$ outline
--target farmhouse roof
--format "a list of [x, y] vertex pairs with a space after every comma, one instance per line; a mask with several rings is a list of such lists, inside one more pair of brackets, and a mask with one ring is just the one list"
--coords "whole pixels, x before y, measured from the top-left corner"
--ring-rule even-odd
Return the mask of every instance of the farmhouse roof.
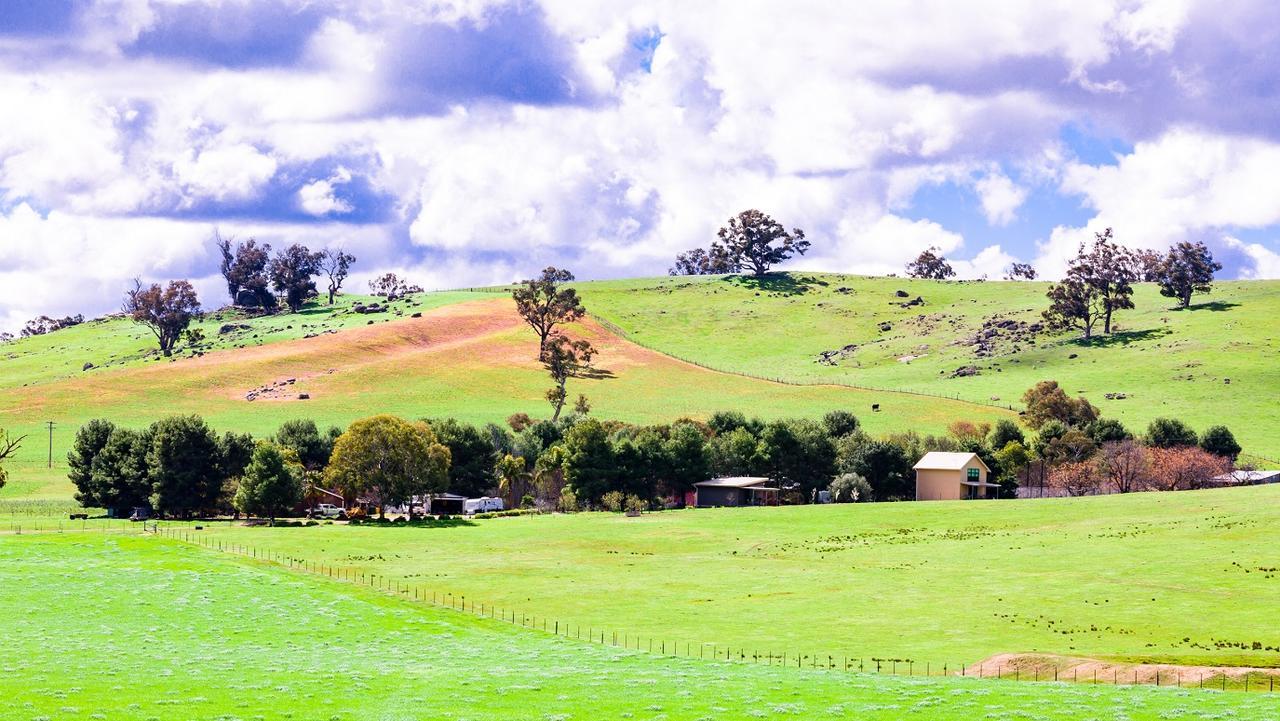
[[1211, 480], [1223, 484], [1241, 484], [1245, 485], [1252, 484], [1275, 483], [1280, 482], [1280, 470], [1238, 470], [1216, 476]]
[[975, 453], [945, 452], [928, 452], [912, 468], [916, 470], [960, 470], [976, 459], [983, 469], [991, 471]]
[[762, 486], [771, 479], [764, 477], [723, 477], [695, 483], [694, 485], [698, 487], [717, 487], [746, 488], [759, 487], [759, 490], [777, 490], [775, 489]]

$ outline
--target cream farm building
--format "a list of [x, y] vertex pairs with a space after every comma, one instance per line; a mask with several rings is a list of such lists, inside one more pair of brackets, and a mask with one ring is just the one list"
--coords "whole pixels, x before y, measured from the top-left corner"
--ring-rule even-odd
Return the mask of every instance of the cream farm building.
[[999, 485], [988, 481], [990, 470], [975, 453], [928, 452], [913, 466], [916, 473], [916, 500], [953, 500], [994, 498]]

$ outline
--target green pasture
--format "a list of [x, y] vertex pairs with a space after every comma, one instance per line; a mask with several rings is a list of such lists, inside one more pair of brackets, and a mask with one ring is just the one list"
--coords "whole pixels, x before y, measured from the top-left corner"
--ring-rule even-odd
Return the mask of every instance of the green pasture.
[[1280, 667], [1280, 629], [1274, 620], [1280, 597], [1280, 485], [1220, 490], [1080, 498], [688, 510], [653, 513], [636, 518], [604, 513], [492, 519], [433, 527], [327, 525], [276, 529], [215, 524], [198, 533], [220, 542], [240, 544], [412, 585], [567, 623], [686, 643], [712, 643], [758, 651], [900, 659], [954, 667], [1003, 653], [1047, 653], [1131, 662]]
[[912, 678], [671, 657], [582, 642], [428, 606], [375, 591], [154, 537], [70, 533], [0, 537], [0, 619], [5, 628], [0, 718], [8, 719], [424, 719], [751, 719], [755, 718], [942, 719], [1272, 719], [1280, 712], [1280, 698], [1272, 694], [979, 680], [968, 678]]
[[[1194, 296], [1192, 308], [1180, 310], [1151, 283], [1137, 286], [1134, 309], [1116, 313], [1117, 333], [1086, 343], [1071, 334], [1041, 335], [1033, 345], [1002, 334], [994, 337], [991, 357], [977, 358], [969, 341], [991, 317], [1035, 323], [1046, 306], [1046, 282], [933, 281], [796, 272], [755, 280], [739, 276], [685, 277], [579, 283], [588, 310], [643, 345], [720, 370], [805, 382], [832, 382], [948, 395], [979, 402], [1018, 405], [1022, 392], [1039, 380], [1056, 379], [1071, 393], [1085, 395], [1105, 412], [1139, 431], [1158, 416], [1180, 416], [1198, 430], [1217, 423], [1230, 426], [1247, 452], [1280, 462], [1280, 363], [1280, 281], [1232, 281], [1215, 283], [1211, 294]], [[831, 366], [816, 362], [820, 352], [854, 346]], [[953, 378], [954, 371], [972, 364], [980, 374]], [[1125, 399], [1107, 400], [1107, 393], [1124, 393]], [[924, 305], [901, 307], [919, 296]]]

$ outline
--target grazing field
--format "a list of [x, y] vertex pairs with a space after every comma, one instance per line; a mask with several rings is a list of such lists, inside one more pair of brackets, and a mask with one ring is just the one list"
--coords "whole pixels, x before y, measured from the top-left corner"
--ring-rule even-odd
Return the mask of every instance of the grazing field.
[[[1190, 309], [1179, 310], [1151, 284], [1139, 284], [1134, 297], [1136, 309], [1117, 312], [1118, 333], [1086, 343], [1071, 335], [1040, 335], [1031, 343], [1023, 326], [993, 327], [1000, 320], [1030, 324], [1040, 320], [1048, 284], [1027, 282], [945, 282], [790, 272], [758, 282], [742, 277], [687, 277], [582, 283], [578, 286], [590, 311], [620, 328], [632, 341], [721, 370], [796, 381], [833, 382], [952, 395], [972, 401], [1018, 404], [1023, 391], [1041, 379], [1057, 379], [1069, 393], [1085, 395], [1105, 413], [1140, 431], [1156, 416], [1178, 416], [1200, 431], [1213, 424], [1228, 424], [1247, 453], [1280, 460], [1280, 362], [1280, 281], [1233, 281], [1214, 283], [1212, 294], [1195, 296]], [[817, 362], [823, 351], [835, 351], [832, 365]], [[984, 356], [977, 355], [974, 335], [990, 334], [980, 339]], [[971, 367], [978, 374], [955, 377], [957, 370]], [[924, 304], [902, 307], [919, 296]], [[1106, 399], [1108, 393], [1125, 395], [1124, 399]]]
[[670, 511], [633, 518], [604, 513], [490, 519], [438, 527], [324, 525], [304, 528], [207, 527], [201, 534], [358, 572], [364, 572], [551, 619], [661, 639], [779, 652], [848, 655], [956, 665], [1007, 653], [1043, 653], [1131, 662], [1280, 667], [1280, 636], [1273, 611], [1280, 606], [1280, 485], [1220, 490], [994, 502], [942, 502]]
[[[359, 417], [391, 412], [409, 418], [451, 416], [470, 422], [500, 422], [516, 411], [542, 417], [551, 415], [543, 394], [551, 383], [537, 361], [537, 338], [521, 321], [510, 298], [492, 292], [412, 296], [421, 318], [378, 315], [373, 325], [351, 325], [354, 314], [333, 316], [347, 325], [341, 332], [295, 337], [318, 332], [311, 322], [289, 314], [243, 322], [262, 331], [239, 331], [245, 344], [167, 362], [132, 356], [110, 368], [79, 370], [83, 358], [108, 358], [107, 349], [129, 347], [134, 355], [147, 345], [141, 331], [122, 318], [81, 326], [4, 346], [15, 358], [0, 358], [0, 427], [29, 436], [19, 456], [7, 465], [12, 476], [0, 499], [68, 499], [72, 493], [61, 464], [78, 425], [99, 416], [125, 425], [142, 426], [170, 413], [199, 413], [217, 429], [269, 435], [286, 419], [310, 418], [322, 425], [345, 425]], [[1013, 415], [1005, 410], [912, 395], [865, 391], [835, 386], [792, 386], [706, 370], [627, 342], [588, 320], [571, 332], [589, 338], [600, 350], [595, 364], [606, 377], [570, 381], [570, 392], [588, 394], [596, 416], [635, 422], [664, 422], [684, 416], [703, 418], [720, 409], [740, 409], [765, 417], [818, 416], [837, 407], [855, 411], [873, 434], [913, 428], [939, 432], [956, 417], [990, 420]], [[47, 468], [46, 419], [55, 421], [54, 469]], [[63, 364], [57, 372], [45, 370], [38, 358]], [[100, 336], [104, 343], [95, 355], [88, 350]], [[872, 403], [879, 403], [883, 411], [870, 413]]]
[[1272, 719], [1280, 712], [1280, 696], [1164, 688], [1022, 683], [961, 678], [910, 678], [667, 657], [570, 640], [399, 599], [378, 592], [223, 555], [159, 538], [133, 535], [49, 534], [0, 538], [0, 620], [6, 629], [0, 691], [3, 719], [422, 719], [743, 719], [775, 717], [950, 720], [981, 718], [1087, 719]]

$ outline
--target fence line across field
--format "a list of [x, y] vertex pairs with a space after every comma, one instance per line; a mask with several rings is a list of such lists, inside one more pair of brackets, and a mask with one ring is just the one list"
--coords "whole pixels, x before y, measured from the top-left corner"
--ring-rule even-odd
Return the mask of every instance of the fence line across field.
[[565, 622], [486, 602], [478, 602], [463, 595], [435, 590], [346, 566], [335, 566], [256, 547], [213, 538], [182, 526], [163, 526], [153, 522], [143, 524], [144, 532], [217, 551], [271, 563], [341, 581], [355, 583], [411, 600], [545, 632], [561, 637], [665, 656], [805, 668], [894, 675], [964, 677], [1004, 680], [1070, 682], [1124, 686], [1167, 686], [1181, 688], [1275, 692], [1275, 674], [1248, 671], [1237, 680], [1228, 681], [1228, 674], [1198, 673], [1193, 676], [1179, 671], [1156, 671], [1149, 681], [1135, 668], [1132, 676], [1114, 668], [1108, 673], [1083, 676], [1074, 668], [1069, 676], [1051, 664], [1034, 664], [1031, 669], [1005, 664], [959, 664], [871, 657], [750, 648], [746, 646], [663, 638]]

